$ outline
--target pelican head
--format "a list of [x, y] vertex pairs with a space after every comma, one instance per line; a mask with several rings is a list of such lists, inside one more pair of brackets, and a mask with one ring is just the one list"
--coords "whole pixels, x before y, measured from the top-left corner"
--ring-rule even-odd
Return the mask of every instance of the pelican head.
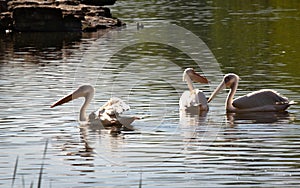
[[183, 81], [187, 81], [191, 80], [195, 82], [202, 83], [208, 83], [208, 82], [207, 78], [204, 77], [195, 72], [193, 68], [186, 68], [183, 74]]
[[83, 85], [76, 89], [75, 91], [59, 100], [51, 106], [51, 108], [61, 105], [70, 101], [78, 98], [83, 97], [87, 99], [88, 98], [92, 98], [94, 94], [94, 88], [90, 85]]
[[82, 121], [87, 121], [88, 118], [87, 117], [85, 113], [85, 110], [89, 104], [92, 99], [94, 95], [94, 90], [93, 86], [89, 85], [83, 85], [76, 89], [75, 91], [59, 100], [51, 106], [51, 108], [61, 105], [75, 99], [82, 97], [86, 98], [85, 99], [83, 106], [81, 107], [79, 120]]
[[226, 74], [223, 78], [223, 80], [219, 85], [214, 91], [209, 98], [208, 101], [209, 102], [221, 91], [226, 88], [229, 88], [234, 89], [232, 88], [237, 87], [237, 84], [240, 78], [239, 77], [239, 76], [233, 73], [230, 73]]

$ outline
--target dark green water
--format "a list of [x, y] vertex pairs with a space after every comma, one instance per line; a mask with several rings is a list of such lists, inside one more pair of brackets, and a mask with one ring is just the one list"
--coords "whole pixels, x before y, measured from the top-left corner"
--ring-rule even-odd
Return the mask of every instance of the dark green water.
[[[300, 108], [299, 104], [293, 106], [285, 113], [226, 114], [224, 107], [226, 91], [219, 95], [210, 105], [210, 112], [199, 115], [182, 114], [177, 107], [180, 94], [188, 88], [182, 80], [182, 73], [185, 67], [195, 67], [197, 72], [202, 72], [211, 81], [209, 85], [196, 84], [208, 97], [225, 73], [234, 72], [241, 77], [237, 94], [239, 96], [254, 90], [266, 88], [275, 89], [292, 100], [300, 102], [300, 54], [300, 1], [235, 1], [231, 0], [195, 1], [118, 1], [111, 7], [113, 15], [123, 20], [129, 25], [125, 28], [93, 33], [31, 33], [1, 34], [0, 44], [0, 187], [28, 187], [32, 184], [36, 187], [41, 166], [44, 162], [42, 187], [139, 187], [140, 181], [143, 187], [297, 187], [300, 183], [300, 119]], [[89, 83], [95, 86], [96, 93], [88, 112], [96, 109], [112, 96], [119, 96], [131, 105], [130, 113], [144, 118], [132, 124], [137, 131], [125, 132], [117, 136], [110, 135], [109, 131], [81, 125], [77, 122], [78, 114], [82, 99], [54, 109], [49, 108], [51, 104], [83, 83]], [[13, 176], [17, 155], [19, 160], [13, 186]], [[42, 153], [47, 139], [48, 147], [45, 160]], [[136, 29], [136, 22], [142, 22], [145, 28], [141, 30]]]
[[[282, 83], [284, 88], [288, 84], [290, 89], [299, 93], [300, 77], [300, 56], [299, 52], [300, 48], [300, 21], [300, 14], [299, 10], [300, 6], [300, 2], [296, 0], [280, 1], [281, 0], [261, 1], [238, 1], [230, 0], [228, 1], [218, 0], [212, 1], [120, 1], [113, 7], [114, 15], [130, 23], [135, 22], [145, 22], [153, 20], [161, 20], [176, 24], [185, 28], [191, 31], [201, 38], [209, 47], [222, 67], [223, 73], [234, 72], [247, 77], [246, 80], [267, 80], [270, 82]], [[248, 86], [254, 88], [256, 86]], [[286, 78], [291, 77], [291, 79]]]

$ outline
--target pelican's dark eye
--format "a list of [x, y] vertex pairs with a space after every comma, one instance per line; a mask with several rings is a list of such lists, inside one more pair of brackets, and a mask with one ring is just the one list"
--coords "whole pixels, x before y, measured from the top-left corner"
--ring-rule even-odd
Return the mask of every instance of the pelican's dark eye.
[[228, 76], [227, 75], [224, 79], [225, 83], [228, 83], [230, 81], [230, 77]]

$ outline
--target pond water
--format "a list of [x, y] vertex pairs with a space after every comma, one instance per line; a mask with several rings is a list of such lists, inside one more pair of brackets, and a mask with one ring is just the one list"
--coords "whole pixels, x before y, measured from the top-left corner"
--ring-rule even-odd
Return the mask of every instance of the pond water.
[[[299, 72], [300, 28], [299, 1], [227, 1], [220, 0], [210, 1], [135, 1], [118, 1], [111, 7], [113, 15], [128, 23], [126, 27], [108, 31], [101, 31], [93, 33], [30, 33], [2, 34], [0, 42], [0, 124], [0, 187], [37, 187], [41, 167], [43, 164], [42, 187], [250, 187], [295, 187], [300, 184], [300, 104], [293, 105], [284, 113], [266, 113], [226, 114], [224, 104], [227, 92], [223, 92], [211, 103], [209, 112], [198, 115], [179, 112], [178, 102], [181, 94], [188, 87], [182, 80], [182, 72], [187, 67], [192, 67], [210, 80], [210, 84], [194, 84], [208, 96], [219, 83], [225, 73], [234, 72], [241, 77], [237, 96], [256, 90], [266, 88], [274, 89], [290, 99], [300, 102], [300, 76]], [[89, 107], [88, 112], [95, 110], [111, 97], [116, 96], [125, 100], [132, 108], [127, 112], [143, 118], [132, 123], [136, 131], [124, 131], [118, 135], [111, 135], [110, 131], [78, 124], [78, 112], [83, 100], [79, 99], [51, 110], [50, 105], [63, 96], [69, 93], [83, 83], [91, 83], [96, 89], [95, 97]], [[136, 22], [143, 23], [144, 28], [137, 28]]]

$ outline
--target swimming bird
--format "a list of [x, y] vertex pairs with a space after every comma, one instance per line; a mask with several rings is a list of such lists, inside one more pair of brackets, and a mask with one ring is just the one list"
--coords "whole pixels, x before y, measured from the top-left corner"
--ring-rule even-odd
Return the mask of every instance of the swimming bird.
[[186, 68], [183, 74], [183, 81], [186, 81], [188, 86], [189, 90], [184, 92], [180, 98], [179, 104], [180, 108], [180, 109], [184, 109], [187, 110], [190, 108], [198, 108], [196, 109], [202, 111], [206, 111], [208, 110], [207, 99], [203, 92], [204, 91], [198, 90], [200, 89], [195, 89], [192, 82], [207, 83], [208, 83], [208, 80], [204, 77], [195, 72], [193, 68]]
[[208, 101], [209, 102], [222, 90], [229, 86], [230, 91], [227, 97], [226, 102], [226, 108], [227, 112], [257, 112], [261, 111], [268, 112], [284, 111], [291, 105], [296, 103], [293, 101], [289, 101], [286, 97], [282, 96], [277, 92], [273, 90], [269, 89], [263, 89], [249, 93], [249, 94], [239, 97], [234, 100], [233, 99], [238, 87], [239, 77], [238, 75], [231, 73], [224, 75], [223, 81], [220, 84], [214, 91], [209, 98]]
[[86, 111], [87, 108], [94, 96], [95, 90], [93, 86], [89, 85], [82, 85], [75, 90], [75, 91], [59, 100], [52, 105], [51, 104], [51, 108], [61, 105], [70, 101], [81, 97], [85, 98], [84, 102], [80, 109], [79, 118], [79, 122], [86, 122], [92, 125], [101, 125], [107, 127], [115, 126], [119, 128], [123, 126], [129, 126], [134, 120], [141, 119], [137, 117], [125, 116], [120, 116], [123, 112], [128, 110], [131, 108], [124, 101], [119, 98], [115, 97], [110, 98], [105, 104], [96, 111], [92, 112], [88, 117]]

